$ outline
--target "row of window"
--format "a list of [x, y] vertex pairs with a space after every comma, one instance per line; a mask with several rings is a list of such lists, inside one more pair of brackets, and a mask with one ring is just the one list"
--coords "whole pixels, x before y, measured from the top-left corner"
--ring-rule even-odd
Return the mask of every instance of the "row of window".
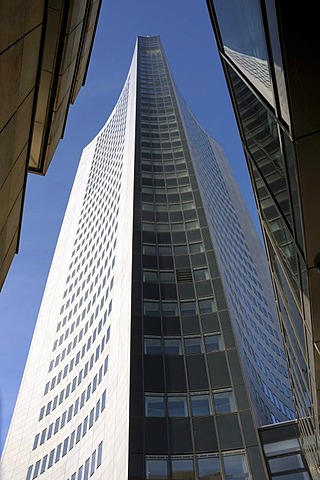
[[[96, 333], [94, 336], [90, 337], [87, 343], [83, 345], [82, 349], [78, 351], [77, 355], [56, 375], [49, 381], [47, 383], [45, 387], [44, 395], [55, 388], [61, 381], [67, 377], [69, 371], [69, 377], [73, 369], [80, 361], [80, 356], [82, 360], [86, 353], [91, 347], [97, 337]], [[102, 351], [104, 350], [105, 340], [108, 336], [108, 332], [102, 339], [100, 344], [96, 347], [95, 352], [91, 355], [90, 359], [86, 363], [84, 371], [84, 378], [98, 360]], [[80, 384], [82, 380], [82, 374], [83, 373], [79, 374], [77, 383], [76, 377], [72, 380], [76, 384]]]
[[145, 337], [144, 342], [144, 353], [150, 355], [159, 355], [163, 354], [168, 355], [183, 355], [209, 353], [220, 351], [224, 349], [224, 346], [221, 333], [205, 335], [202, 339], [202, 336], [186, 337], [183, 342], [179, 337], [169, 338], [167, 337], [162, 340], [160, 337]]
[[159, 316], [159, 315], [166, 316], [178, 316], [180, 311], [181, 316], [185, 315], [206, 314], [218, 311], [217, 310], [216, 303], [214, 298], [206, 298], [197, 300], [187, 301], [175, 302], [143, 301], [143, 309], [144, 315]]
[[[160, 165], [165, 165], [169, 161], [173, 162], [172, 165], [175, 165], [179, 163], [184, 163], [187, 152], [180, 148], [170, 152], [156, 152], [145, 149], [142, 150], [141, 155], [141, 162], [146, 162], [146, 161], [159, 164]], [[141, 124], [142, 129], [144, 128], [150, 130], [154, 130], [158, 128], [158, 125], [146, 124]], [[162, 131], [164, 126], [161, 126]]]
[[[91, 382], [88, 387], [76, 401], [69, 408], [67, 412], [67, 410], [53, 422], [49, 426], [48, 428], [44, 428], [41, 433], [36, 434], [33, 446], [33, 450], [43, 443], [48, 440], [66, 425], [66, 423], [70, 422], [73, 417], [75, 417], [89, 399], [91, 394], [96, 390], [92, 388], [92, 393], [91, 390]], [[91, 410], [89, 418], [89, 430], [94, 422], [92, 421], [97, 421], [100, 415], [105, 408], [106, 398], [106, 389], [102, 395], [101, 400], [100, 398], [96, 404], [96, 407]], [[78, 427], [80, 430], [82, 429]]]
[[[78, 303], [73, 306], [73, 313], [74, 315], [77, 311], [82, 305], [83, 301], [87, 300], [89, 293], [92, 293], [94, 286], [93, 282], [90, 287], [86, 291], [83, 297], [80, 298]], [[62, 305], [60, 309], [60, 315], [62, 315], [64, 311], [71, 307], [74, 300], [80, 296], [81, 290], [72, 297], [72, 299], [68, 299], [65, 304]], [[109, 266], [109, 269], [107, 277], [108, 279], [110, 275], [111, 271], [114, 266], [115, 262], [115, 255], [112, 260], [106, 258], [104, 264], [104, 270], [101, 266], [100, 272], [100, 276], [105, 269]], [[94, 303], [97, 297], [98, 297], [98, 293], [94, 293], [92, 302]], [[101, 258], [97, 260], [97, 265], [100, 265]], [[89, 263], [90, 268], [93, 262], [92, 258]], [[87, 260], [83, 257], [83, 263]], [[96, 268], [92, 268], [93, 274]], [[100, 287], [99, 294], [101, 290]]]
[[[102, 327], [106, 322], [106, 316], [100, 320], [98, 325], [90, 336], [87, 341], [77, 353], [71, 361], [69, 367], [69, 372], [72, 372], [73, 366], [78, 364], [81, 354], [81, 359], [83, 358], [86, 352], [88, 352], [91, 347], [100, 334]], [[72, 346], [73, 350], [79, 341], [80, 342], [86, 334], [88, 330], [92, 325], [95, 317], [92, 313], [90, 321], [86, 322], [85, 327], [81, 329], [79, 333], [73, 339]], [[49, 368], [49, 373], [56, 367], [65, 359], [66, 348], [60, 353], [55, 358], [50, 361]], [[64, 334], [64, 339], [67, 339], [69, 334], [73, 333], [73, 327], [76, 323], [74, 321], [69, 331], [68, 328]], [[65, 365], [63, 377], [64, 379], [68, 371], [68, 365]], [[110, 337], [110, 332], [107, 331], [106, 337]], [[79, 316], [75, 326], [79, 325], [78, 321], [80, 318]]]
[[[86, 352], [87, 353], [97, 338], [106, 320], [103, 322], [102, 318], [99, 322], [98, 327], [95, 328], [92, 334], [88, 339], [70, 362], [70, 364], [64, 367], [63, 379], [68, 372], [68, 366], [69, 368], [69, 372], [71, 372], [74, 366], [78, 364], [80, 359], [81, 354], [81, 360], [84, 356]], [[93, 324], [94, 315], [92, 315], [90, 321], [86, 323], [85, 327], [80, 330], [79, 334], [74, 337], [72, 344], [72, 348], [75, 348], [76, 344], [81, 341], [87, 332], [89, 327]], [[64, 358], [62, 354], [65, 350], [65, 348], [61, 354], [61, 358], [59, 353], [56, 358], [50, 362], [49, 368], [49, 372], [61, 362]], [[100, 348], [98, 346], [95, 354], [99, 356], [99, 352]]]
[[[168, 271], [160, 270], [159, 272], [154, 270], [143, 270], [143, 281], [149, 283], [169, 283], [176, 284], [176, 274], [172, 271]], [[200, 267], [192, 270], [193, 278], [194, 282], [201, 281], [209, 280], [211, 277], [208, 268], [204, 268]], [[166, 251], [167, 247], [162, 247], [161, 251], [164, 252]], [[179, 251], [179, 248], [174, 249]], [[192, 281], [192, 278], [189, 279]]]
[[[73, 303], [74, 299], [80, 295], [81, 291], [84, 290], [86, 285], [88, 285], [92, 276], [92, 286], [97, 284], [99, 279], [106, 270], [107, 265], [104, 265], [104, 268], [97, 273], [95, 279], [93, 269], [95, 272], [95, 267], [91, 269], [89, 273], [86, 275], [89, 265], [86, 265], [77, 278], [69, 284], [64, 292], [63, 298], [66, 298], [68, 294], [72, 295], [70, 302]], [[111, 264], [111, 259], [112, 253], [115, 249], [116, 245], [116, 238], [110, 246], [110, 240], [107, 242], [107, 236], [106, 234], [103, 240], [107, 243], [106, 244], [100, 243], [99, 247], [99, 251], [96, 251], [94, 255], [92, 260], [96, 259], [100, 252], [100, 258], [98, 258], [96, 267], [98, 268], [103, 257], [109, 257], [110, 262]], [[81, 250], [79, 253], [79, 259], [83, 254], [88, 261], [88, 254], [86, 251], [88, 245], [83, 245], [84, 239], [81, 245], [78, 245], [77, 250], [81, 248]], [[77, 291], [72, 294], [72, 291], [75, 290], [78, 283], [83, 278], [82, 284], [78, 287]], [[104, 285], [106, 281], [106, 274], [103, 279]], [[71, 276], [68, 276], [67, 283], [69, 282]], [[92, 290], [90, 285], [90, 294]], [[61, 325], [61, 321], [60, 321], [58, 325]], [[103, 247], [104, 251], [101, 251]], [[59, 329], [57, 327], [57, 332]]]
[[183, 255], [193, 254], [197, 253], [201, 253], [205, 251], [203, 242], [198, 242], [196, 243], [190, 243], [189, 245], [185, 244], [179, 245], [171, 245], [171, 244], [167, 246], [161, 245], [147, 244], [143, 244], [142, 250], [143, 254], [147, 255], [164, 256]]
[[[93, 362], [90, 361], [90, 365], [88, 361], [82, 370], [81, 369], [78, 375], [74, 377], [74, 379], [68, 384], [66, 388], [61, 390], [59, 396], [59, 404], [61, 404], [63, 400], [67, 398], [86, 377], [93, 366]], [[104, 361], [101, 365], [98, 373], [94, 377], [92, 381], [92, 391], [95, 391], [96, 387], [101, 383], [103, 376], [107, 373], [108, 369], [108, 356], [106, 356]], [[57, 395], [53, 401], [53, 405], [57, 403]], [[91, 381], [88, 386], [91, 390]], [[42, 410], [41, 409], [40, 416], [41, 418]], [[47, 406], [48, 407], [50, 401]]]
[[230, 413], [236, 411], [236, 406], [234, 396], [232, 390], [225, 390], [223, 391], [213, 391], [212, 396], [208, 393], [200, 393], [192, 394], [188, 397], [187, 395], [166, 395], [145, 394], [145, 416], [150, 417], [177, 417], [200, 416], [209, 416], [214, 414], [212, 413], [221, 414]]
[[236, 452], [226, 452], [220, 457], [216, 455], [197, 456], [196, 458], [184, 456], [183, 458], [179, 457], [171, 457], [170, 461], [164, 457], [156, 457], [158, 458], [147, 457], [146, 462], [146, 479], [153, 480], [194, 480], [197, 478], [200, 480], [208, 480], [221, 479], [223, 474], [224, 480], [231, 480], [235, 479], [242, 480], [249, 480], [248, 468], [245, 455], [242, 451]]
[[[31, 480], [36, 479], [40, 475], [50, 468], [51, 468], [53, 464], [58, 462], [65, 454], [66, 456], [65, 449], [65, 441], [63, 447], [61, 442], [56, 449], [51, 450], [50, 454], [45, 455], [42, 459], [37, 461], [34, 465], [29, 466], [26, 477], [26, 480]], [[99, 468], [102, 462], [102, 454], [103, 442], [101, 442], [91, 455], [86, 461], [84, 465], [80, 466], [77, 472], [73, 473], [70, 480], [88, 480], [90, 475], [91, 477], [97, 468]]]
[[[60, 393], [60, 396], [56, 395], [52, 402], [51, 399], [47, 405], [41, 408], [39, 418], [39, 422], [45, 416], [46, 416], [58, 406], [56, 405], [60, 405], [64, 399], [68, 397], [69, 393], [70, 393], [71, 383], [66, 387], [66, 395], [64, 396], [65, 392], [64, 388]], [[96, 348], [94, 363], [97, 361], [101, 353], [102, 353], [110, 338], [110, 326], [109, 326], [106, 333], [101, 340], [100, 345]], [[89, 366], [89, 362], [87, 362], [85, 366], [83, 379], [88, 374]], [[103, 323], [105, 324], [108, 315], [105, 314]], [[61, 355], [63, 361], [65, 350], [65, 349], [64, 349]], [[91, 355], [90, 366], [93, 361]], [[81, 375], [79, 381], [82, 382], [82, 375]]]

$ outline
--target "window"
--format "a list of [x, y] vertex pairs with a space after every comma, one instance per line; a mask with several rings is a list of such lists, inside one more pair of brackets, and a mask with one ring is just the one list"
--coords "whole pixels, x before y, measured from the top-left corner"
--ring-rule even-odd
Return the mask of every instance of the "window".
[[168, 478], [168, 469], [167, 460], [165, 459], [147, 459], [146, 464], [146, 478], [152, 480], [167, 480]]
[[29, 467], [27, 473], [26, 480], [30, 480], [31, 479], [31, 475], [33, 467], [33, 465], [32, 465], [30, 466]]
[[189, 480], [194, 480], [195, 478], [193, 463], [192, 459], [172, 459], [172, 479], [175, 480], [182, 480], [180, 479]]
[[222, 350], [223, 348], [222, 336], [219, 334], [215, 334], [217, 335], [209, 335], [204, 337], [205, 342], [206, 352], [213, 352]]
[[56, 464], [60, 459], [60, 457], [62, 444], [61, 442], [57, 447], [56, 451], [55, 462]]
[[196, 281], [202, 281], [207, 280], [210, 278], [209, 271], [207, 268], [200, 268], [202, 269], [197, 269], [193, 271], [194, 279]]
[[145, 338], [145, 349], [144, 347], [145, 354], [158, 355], [162, 353], [161, 340], [156, 338]]
[[50, 468], [52, 466], [54, 457], [54, 452], [55, 450], [54, 449], [50, 451], [48, 464], [48, 468]]
[[164, 417], [165, 415], [164, 398], [160, 396], [146, 396], [145, 399], [145, 415], [148, 417]]
[[66, 455], [68, 450], [69, 437], [67, 437], [64, 441], [63, 446], [62, 457]]
[[143, 274], [143, 281], [146, 282], [158, 282], [158, 273], [154, 271], [144, 271]]
[[34, 470], [32, 479], [36, 479], [34, 478], [38, 477], [39, 470], [40, 466], [40, 460], [36, 462]]
[[194, 301], [190, 301], [188, 302], [181, 302], [180, 305], [181, 315], [192, 315], [197, 313], [196, 304], [196, 302]]
[[207, 416], [211, 415], [210, 396], [207, 394], [203, 395], [192, 395], [191, 397], [192, 415], [195, 416]]
[[174, 272], [168, 272], [160, 271], [160, 282], [163, 283], [175, 283], [175, 279]]
[[220, 462], [218, 457], [206, 457], [204, 458], [198, 457], [199, 480], [214, 480], [216, 477], [217, 479], [222, 478], [219, 474], [221, 471]]
[[199, 253], [204, 252], [204, 245], [201, 243], [193, 243], [195, 244], [190, 244], [189, 249], [190, 247], [190, 253]]
[[147, 315], [159, 315], [160, 313], [160, 309], [159, 302], [144, 302], [144, 314]]
[[194, 354], [201, 353], [202, 351], [202, 342], [201, 337], [198, 337], [194, 338], [186, 338], [185, 341], [185, 353], [188, 354]]
[[245, 455], [243, 454], [239, 454], [235, 455], [227, 455], [223, 457], [226, 475], [226, 479], [229, 480], [233, 479], [248, 480], [249, 476], [248, 475], [248, 470], [246, 462]]
[[229, 413], [235, 411], [236, 409], [235, 403], [232, 391], [227, 391], [223, 392], [213, 393], [214, 405], [216, 413]]
[[176, 339], [165, 339], [164, 342], [164, 353], [167, 355], [181, 355], [182, 353], [181, 344], [181, 340], [178, 338], [174, 338]]
[[172, 250], [171, 246], [160, 246], [158, 247], [159, 253], [159, 255], [164, 256], [169, 256], [167, 255], [171, 256], [172, 254]]
[[155, 245], [143, 245], [143, 254], [154, 255], [158, 254], [157, 253], [157, 250]]
[[174, 251], [176, 255], [188, 254], [188, 249], [187, 245], [179, 245], [174, 247]]
[[96, 450], [95, 450], [92, 455], [91, 459], [91, 463], [90, 476], [92, 476], [93, 475], [95, 471], [96, 455]]
[[88, 480], [89, 476], [89, 466], [90, 458], [88, 458], [85, 463], [84, 472], [83, 480]]
[[177, 303], [173, 302], [169, 303], [170, 302], [162, 302], [162, 315], [165, 316], [177, 316], [178, 314], [178, 310]]
[[102, 461], [102, 452], [103, 442], [101, 442], [98, 447], [97, 462], [97, 468], [101, 465]]
[[297, 469], [302, 469], [304, 466], [302, 458], [300, 454], [294, 454], [290, 455], [285, 455], [281, 457], [273, 458], [269, 459], [269, 464], [271, 472], [271, 473], [284, 472]]
[[36, 449], [38, 445], [39, 438], [39, 434], [38, 433], [35, 437], [33, 447], [33, 449]]
[[190, 222], [186, 222], [185, 227], [186, 225], [186, 230], [190, 230], [199, 229], [200, 227], [200, 225], [198, 221], [194, 221]]
[[199, 300], [199, 305], [200, 313], [203, 314], [210, 313], [216, 311], [216, 308], [215, 303], [213, 299], [206, 299], [202, 300]]
[[182, 396], [178, 396], [180, 397], [168, 397], [168, 415], [171, 417], [188, 417], [187, 401], [186, 397]]
[[48, 459], [48, 455], [45, 455], [42, 461], [41, 469], [40, 474], [41, 474], [45, 471], [46, 467], [47, 459]]

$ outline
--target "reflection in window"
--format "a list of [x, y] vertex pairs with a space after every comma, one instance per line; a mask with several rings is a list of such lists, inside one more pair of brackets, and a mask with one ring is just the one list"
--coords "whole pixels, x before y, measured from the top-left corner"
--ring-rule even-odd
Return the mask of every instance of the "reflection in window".
[[174, 272], [168, 272], [160, 271], [160, 282], [163, 283], [175, 283], [175, 279]]
[[268, 100], [272, 104], [274, 103], [268, 61], [266, 45], [259, 2], [256, 0], [238, 0], [234, 2], [223, 0], [214, 0], [217, 15], [223, 43], [226, 52], [243, 72], [248, 79], [253, 83]]
[[181, 344], [181, 340], [179, 339], [165, 339], [164, 342], [164, 351], [166, 355], [181, 355], [182, 353]]
[[204, 245], [201, 243], [193, 243], [195, 244], [190, 244], [190, 252], [193, 253], [199, 253], [204, 252]]
[[154, 255], [158, 254], [157, 253], [157, 250], [155, 245], [143, 245], [143, 254]]
[[159, 339], [149, 338], [145, 338], [145, 340], [144, 344], [145, 348], [144, 347], [145, 354], [157, 355], [162, 353], [161, 342], [161, 340]]
[[173, 302], [162, 302], [162, 315], [165, 316], [177, 316], [178, 314], [178, 310], [177, 303]]
[[218, 457], [206, 457], [204, 458], [198, 457], [199, 480], [222, 480], [220, 462]]
[[192, 480], [196, 479], [192, 459], [172, 459], [172, 479], [175, 480]]
[[[227, 455], [223, 457], [226, 475], [226, 480], [236, 479], [245, 480], [249, 479], [248, 473], [248, 469], [246, 461], [244, 454], [240, 454], [236, 455]], [[241, 475], [246, 474], [248, 475]]]
[[207, 416], [211, 415], [210, 399], [208, 394], [204, 394], [206, 395], [192, 395], [191, 397], [192, 415], [195, 416]]
[[232, 391], [227, 391], [223, 392], [213, 393], [214, 403], [214, 405], [216, 413], [228, 413], [232, 412], [236, 410], [235, 403]]
[[164, 398], [160, 396], [159, 396], [146, 396], [145, 399], [145, 415], [148, 417], [165, 417]]
[[185, 396], [180, 396], [178, 397], [168, 397], [168, 413], [169, 417], [188, 417], [187, 400]]
[[220, 334], [217, 334], [213, 335], [209, 335], [204, 337], [205, 342], [206, 352], [213, 352], [222, 350], [223, 348], [222, 336]]
[[189, 222], [186, 222], [185, 227], [186, 225], [186, 230], [190, 230], [199, 229], [200, 227], [200, 225], [198, 221], [193, 221]]
[[193, 271], [194, 276], [194, 280], [197, 281], [201, 281], [208, 280], [210, 277], [209, 272], [207, 268], [200, 268], [202, 269], [197, 269]]
[[146, 282], [152, 282], [154, 283], [158, 281], [158, 276], [157, 272], [153, 271], [143, 271], [143, 281]]
[[146, 464], [146, 478], [151, 480], [167, 480], [168, 476], [168, 469], [167, 460], [165, 459], [147, 459]]
[[197, 337], [195, 338], [189, 338], [185, 339], [185, 353], [188, 354], [193, 354], [202, 353], [202, 342], [201, 337]]
[[159, 302], [144, 302], [144, 314], [147, 315], [159, 315], [160, 313], [160, 309]]
[[280, 457], [274, 458], [269, 460], [269, 464], [271, 472], [273, 473], [282, 472], [299, 469], [304, 468], [304, 464], [302, 458], [300, 454], [296, 454], [292, 455], [287, 455]]
[[187, 245], [178, 245], [180, 246], [175, 246], [174, 249], [174, 253], [177, 255], [188, 254], [188, 249]]
[[204, 314], [213, 312], [217, 310], [213, 299], [206, 299], [202, 300], [199, 300], [199, 309], [201, 314]]
[[197, 313], [196, 304], [196, 302], [194, 301], [190, 301], [188, 302], [181, 302], [180, 305], [181, 315], [192, 315]]
[[163, 256], [172, 255], [172, 250], [171, 246], [160, 246], [158, 247], [159, 249], [159, 255]]

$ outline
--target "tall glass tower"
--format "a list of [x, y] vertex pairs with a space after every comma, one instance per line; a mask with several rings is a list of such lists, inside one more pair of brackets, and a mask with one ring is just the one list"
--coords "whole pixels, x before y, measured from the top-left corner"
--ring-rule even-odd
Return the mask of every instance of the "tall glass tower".
[[162, 49], [160, 37], [139, 37], [127, 79], [117, 104], [105, 126], [83, 152], [54, 256], [2, 461], [2, 480], [47, 479], [86, 480], [90, 478], [114, 480], [167, 479], [266, 479], [267, 475], [257, 433], [257, 426], [293, 418], [292, 401], [271, 285], [262, 247], [220, 146], [208, 136], [192, 115], [175, 86]]

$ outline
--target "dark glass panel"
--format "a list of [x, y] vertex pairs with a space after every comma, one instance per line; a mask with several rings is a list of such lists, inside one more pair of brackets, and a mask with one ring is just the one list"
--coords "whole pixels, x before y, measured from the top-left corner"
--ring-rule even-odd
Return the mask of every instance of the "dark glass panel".
[[144, 373], [145, 391], [156, 392], [164, 392], [164, 382], [163, 361], [162, 356], [155, 356], [147, 355], [144, 359]]
[[170, 449], [172, 454], [192, 453], [193, 450], [192, 445], [191, 435], [190, 420], [187, 418], [169, 418], [169, 435]]
[[207, 372], [204, 357], [203, 355], [193, 355], [186, 357], [188, 375], [189, 383], [189, 387], [191, 391], [199, 391], [208, 389], [208, 383]]
[[165, 357], [166, 382], [167, 392], [182, 392], [186, 391], [186, 384], [185, 371], [183, 357]]
[[145, 450], [146, 454], [167, 454], [168, 452], [167, 432], [166, 419], [158, 418], [145, 418]]
[[210, 417], [205, 418], [193, 418], [193, 425], [195, 444], [197, 453], [213, 452], [218, 450], [218, 447], [216, 435], [213, 419], [214, 418]]
[[231, 384], [229, 372], [226, 359], [224, 352], [216, 352], [218, 353], [209, 354], [207, 355], [209, 371], [211, 383], [212, 388], [216, 389], [217, 388], [221, 388], [229, 386]]

